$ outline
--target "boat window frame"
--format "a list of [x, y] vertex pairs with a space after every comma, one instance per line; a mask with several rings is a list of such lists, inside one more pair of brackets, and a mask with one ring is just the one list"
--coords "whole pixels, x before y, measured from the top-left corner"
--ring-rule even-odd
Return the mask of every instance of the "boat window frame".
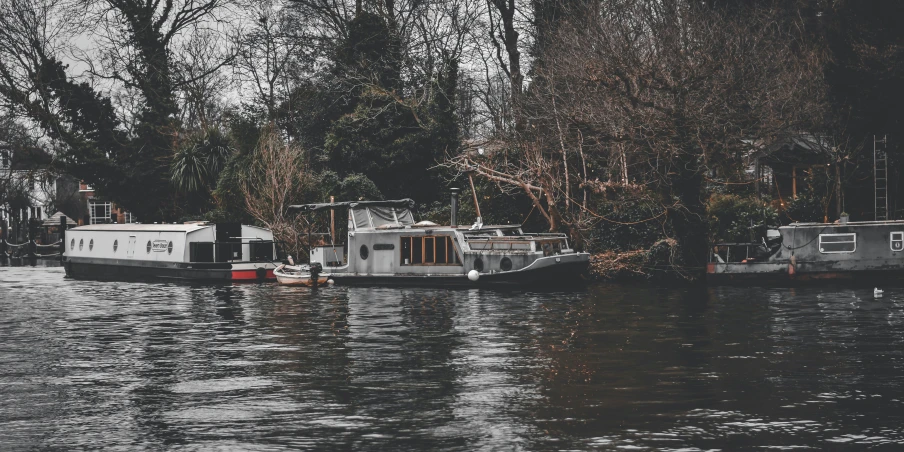
[[[403, 235], [399, 236], [400, 249], [399, 254], [400, 259], [399, 266], [463, 266], [463, 261], [458, 249], [455, 245], [456, 241], [456, 237], [452, 235], [441, 235], [426, 234], [422, 235]], [[446, 262], [440, 263], [436, 263], [436, 243], [438, 238], [444, 238], [444, 241], [448, 242], [452, 249], [453, 261], [450, 263], [448, 252], [446, 254]], [[434, 242], [433, 262], [424, 262], [426, 255], [425, 243], [427, 238], [432, 238]], [[415, 263], [413, 257], [414, 247], [413, 243], [415, 238], [421, 240], [421, 262]], [[412, 243], [408, 248], [409, 254], [409, 263], [405, 264], [405, 258], [402, 254], [405, 250], [404, 241], [409, 238]]]
[[[889, 237], [889, 245], [890, 249], [894, 252], [904, 252], [904, 231], [891, 231]], [[901, 243], [901, 247], [897, 249], [894, 248], [893, 243], [897, 241]], [[899, 239], [895, 239], [895, 235], [899, 235]]]
[[[825, 254], [848, 254], [856, 252], [857, 246], [857, 232], [852, 232], [850, 233], [841, 233], [819, 234], [818, 237], [818, 248], [820, 253]], [[842, 236], [853, 236], [853, 241], [833, 242], [826, 242], [836, 244], [843, 243], [853, 243], [853, 250], [833, 251], [824, 251], [823, 244], [823, 237], [840, 237]]]

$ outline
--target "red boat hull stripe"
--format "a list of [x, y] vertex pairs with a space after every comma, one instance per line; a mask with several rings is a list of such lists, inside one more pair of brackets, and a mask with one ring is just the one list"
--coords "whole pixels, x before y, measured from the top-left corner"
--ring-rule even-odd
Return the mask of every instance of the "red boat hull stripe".
[[[258, 273], [256, 269], [252, 270], [233, 270], [231, 280], [258, 280]], [[276, 279], [272, 269], [267, 269], [265, 279], [271, 280]]]

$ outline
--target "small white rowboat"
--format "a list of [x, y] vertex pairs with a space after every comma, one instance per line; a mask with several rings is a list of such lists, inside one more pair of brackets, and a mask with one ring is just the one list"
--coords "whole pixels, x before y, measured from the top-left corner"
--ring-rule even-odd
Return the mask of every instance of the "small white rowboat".
[[[278, 283], [284, 285], [294, 285], [313, 286], [314, 284], [310, 265], [280, 265], [272, 272], [276, 276]], [[326, 273], [318, 273], [316, 281], [318, 286], [324, 286], [328, 284], [330, 274]]]

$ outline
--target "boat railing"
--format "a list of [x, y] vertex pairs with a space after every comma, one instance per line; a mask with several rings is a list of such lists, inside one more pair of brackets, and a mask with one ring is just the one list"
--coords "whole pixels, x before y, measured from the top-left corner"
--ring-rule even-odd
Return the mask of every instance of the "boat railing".
[[503, 236], [465, 236], [469, 246], [473, 250], [486, 251], [490, 250], [507, 251], [542, 251], [544, 256], [548, 256], [561, 253], [563, 249], [567, 249], [567, 237], [563, 234], [539, 234], [535, 235]]
[[724, 242], [722, 243], [714, 243], [712, 246], [712, 252], [709, 257], [709, 262], [720, 263], [745, 263], [755, 261], [755, 251], [764, 247], [763, 242]]
[[524, 233], [520, 236], [528, 237], [532, 237], [553, 238], [568, 238], [567, 234], [561, 233]]
[[466, 236], [467, 242], [472, 250], [512, 250], [531, 251], [533, 240], [523, 238], [515, 237], [485, 236]]

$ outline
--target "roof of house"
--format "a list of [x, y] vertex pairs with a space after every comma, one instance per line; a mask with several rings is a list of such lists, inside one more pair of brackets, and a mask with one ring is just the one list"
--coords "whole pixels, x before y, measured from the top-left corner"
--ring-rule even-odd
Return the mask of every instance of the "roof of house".
[[[61, 212], [57, 212], [51, 216], [47, 219], [44, 220], [43, 225], [44, 227], [48, 227], [59, 226], [61, 217], [66, 216]], [[67, 217], [66, 224], [68, 225], [74, 226], [78, 224], [71, 218]]]
[[828, 162], [831, 157], [831, 144], [826, 137], [821, 137], [808, 134], [800, 134], [786, 137], [775, 141], [763, 149], [761, 156], [765, 157], [766, 164], [773, 163], [814, 164]]

